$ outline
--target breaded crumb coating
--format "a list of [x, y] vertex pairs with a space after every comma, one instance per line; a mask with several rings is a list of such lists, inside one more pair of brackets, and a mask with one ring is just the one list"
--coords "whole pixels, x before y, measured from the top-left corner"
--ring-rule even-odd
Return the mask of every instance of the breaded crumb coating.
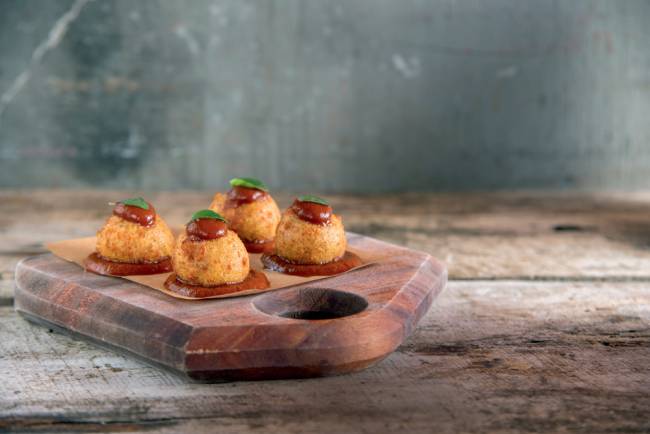
[[180, 279], [190, 284], [205, 286], [215, 286], [223, 284], [241, 282], [247, 277], [250, 269], [248, 253], [243, 243], [234, 232], [229, 230], [225, 236], [210, 240], [192, 240], [184, 231], [178, 238], [172, 258], [174, 270]]
[[243, 239], [247, 241], [264, 241], [271, 240], [275, 237], [276, 229], [280, 221], [281, 216], [279, 208], [273, 198], [269, 194], [263, 197], [250, 203], [243, 204], [235, 208], [229, 208], [225, 206], [226, 202], [226, 195], [217, 192], [209, 208], [222, 215], [228, 220], [230, 228], [236, 232]]
[[338, 215], [332, 214], [330, 223], [326, 225], [319, 225], [310, 223], [298, 218], [291, 209], [287, 209], [283, 214], [277, 230], [275, 240], [276, 254], [292, 262], [302, 264], [321, 264], [330, 262], [341, 257], [345, 253], [347, 242], [342, 221]]
[[160, 216], [156, 215], [154, 224], [148, 227], [129, 221], [117, 216], [112, 215], [97, 233], [96, 248], [97, 253], [104, 258], [116, 262], [135, 263], [156, 262], [171, 257], [174, 245], [174, 236], [165, 222]]

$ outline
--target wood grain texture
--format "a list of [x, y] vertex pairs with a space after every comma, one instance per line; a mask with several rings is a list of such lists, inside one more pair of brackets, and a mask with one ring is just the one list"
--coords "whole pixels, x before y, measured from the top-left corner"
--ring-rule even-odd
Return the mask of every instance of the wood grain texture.
[[[15, 307], [30, 319], [35, 319], [132, 353], [198, 380], [241, 380], [308, 377], [341, 374], [362, 369], [393, 351], [412, 331], [446, 283], [447, 275], [444, 266], [427, 254], [413, 251], [361, 236], [348, 234], [348, 244], [362, 255], [374, 258], [369, 265], [335, 277], [309, 282], [284, 290], [272, 291], [253, 296], [217, 300], [189, 301], [176, 299], [133, 282], [87, 273], [80, 267], [49, 254], [29, 258], [19, 263], [16, 269]], [[329, 317], [321, 320], [303, 319], [314, 316]]]
[[[417, 194], [367, 197], [339, 196], [331, 198], [350, 230], [428, 252], [446, 261], [451, 281], [408, 340], [387, 358], [364, 371], [351, 375], [308, 380], [233, 383], [212, 385], [189, 384], [170, 373], [57, 333], [50, 333], [21, 319], [11, 307], [15, 264], [26, 256], [42, 252], [40, 242], [91, 235], [106, 217], [108, 201], [142, 193], [151, 198], [171, 222], [182, 223], [192, 211], [208, 203], [212, 193], [159, 193], [113, 191], [0, 191], [0, 305], [0, 356], [0, 430], [46, 431], [211, 432], [241, 433], [364, 432], [614, 432], [644, 433], [649, 431], [650, 397], [650, 247], [649, 238], [650, 193], [545, 193]], [[290, 204], [290, 195], [277, 194], [281, 207]]]
[[568, 431], [573, 432], [646, 432], [650, 427], [647, 415], [650, 410], [650, 297], [646, 283], [522, 282], [479, 281], [475, 282], [450, 282], [412, 336], [394, 353], [376, 365], [357, 374], [320, 379], [207, 385], [187, 383], [174, 375], [111, 352], [22, 322], [9, 307], [0, 309], [0, 373], [5, 380], [0, 385], [0, 421], [8, 425], [11, 420], [48, 428], [57, 423], [68, 429], [98, 426], [103, 422], [143, 430], [148, 426], [175, 431], [208, 432], [216, 428], [229, 433], [278, 431], [291, 433], [333, 431], [340, 432], [432, 432], [487, 431], [510, 432]]

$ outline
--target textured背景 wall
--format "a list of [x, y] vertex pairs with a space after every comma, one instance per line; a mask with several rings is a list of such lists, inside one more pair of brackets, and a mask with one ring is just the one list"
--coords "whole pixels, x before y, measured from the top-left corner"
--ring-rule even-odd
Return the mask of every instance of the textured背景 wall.
[[411, 190], [517, 188], [650, 188], [646, 167], [650, 159], [650, 1], [559, 1], [380, 0], [166, 1], [2, 0], [0, 8], [0, 187], [91, 186], [147, 189], [220, 188], [231, 176], [256, 175], [277, 189], [372, 192]]

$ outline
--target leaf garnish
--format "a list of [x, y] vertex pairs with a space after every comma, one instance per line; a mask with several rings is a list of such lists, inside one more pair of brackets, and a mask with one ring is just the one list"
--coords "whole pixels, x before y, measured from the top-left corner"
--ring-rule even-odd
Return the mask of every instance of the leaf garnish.
[[311, 195], [302, 195], [297, 198], [301, 202], [310, 202], [315, 203], [326, 206], [330, 206], [329, 205], [328, 201], [324, 199], [317, 196]]
[[233, 187], [241, 186], [240, 187], [250, 188], [260, 190], [268, 193], [268, 187], [261, 181], [257, 179], [253, 178], [242, 177], [240, 178], [234, 178], [230, 180], [230, 185]]
[[214, 219], [222, 221], [227, 224], [227, 220], [222, 216], [218, 213], [209, 209], [204, 209], [202, 210], [196, 211], [192, 216], [190, 220], [190, 221], [194, 221], [200, 219]]
[[133, 206], [146, 210], [150, 209], [149, 208], [149, 204], [141, 197], [137, 197], [135, 198], [130, 198], [125, 200], [119, 201], [124, 205]]

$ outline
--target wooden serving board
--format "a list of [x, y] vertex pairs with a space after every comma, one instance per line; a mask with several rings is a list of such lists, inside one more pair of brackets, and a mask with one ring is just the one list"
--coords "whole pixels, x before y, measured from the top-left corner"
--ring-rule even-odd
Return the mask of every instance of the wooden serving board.
[[349, 244], [360, 251], [379, 252], [381, 259], [371, 265], [337, 276], [255, 295], [224, 299], [189, 301], [172, 298], [162, 293], [124, 279], [101, 276], [85, 272], [77, 265], [48, 254], [27, 258], [16, 266], [15, 309], [30, 320], [136, 355], [151, 363], [175, 370], [195, 380], [210, 381], [308, 377], [341, 374], [362, 369], [383, 358], [396, 349], [412, 331], [446, 283], [447, 273], [443, 265], [428, 254], [414, 251], [355, 234], [348, 234]]

